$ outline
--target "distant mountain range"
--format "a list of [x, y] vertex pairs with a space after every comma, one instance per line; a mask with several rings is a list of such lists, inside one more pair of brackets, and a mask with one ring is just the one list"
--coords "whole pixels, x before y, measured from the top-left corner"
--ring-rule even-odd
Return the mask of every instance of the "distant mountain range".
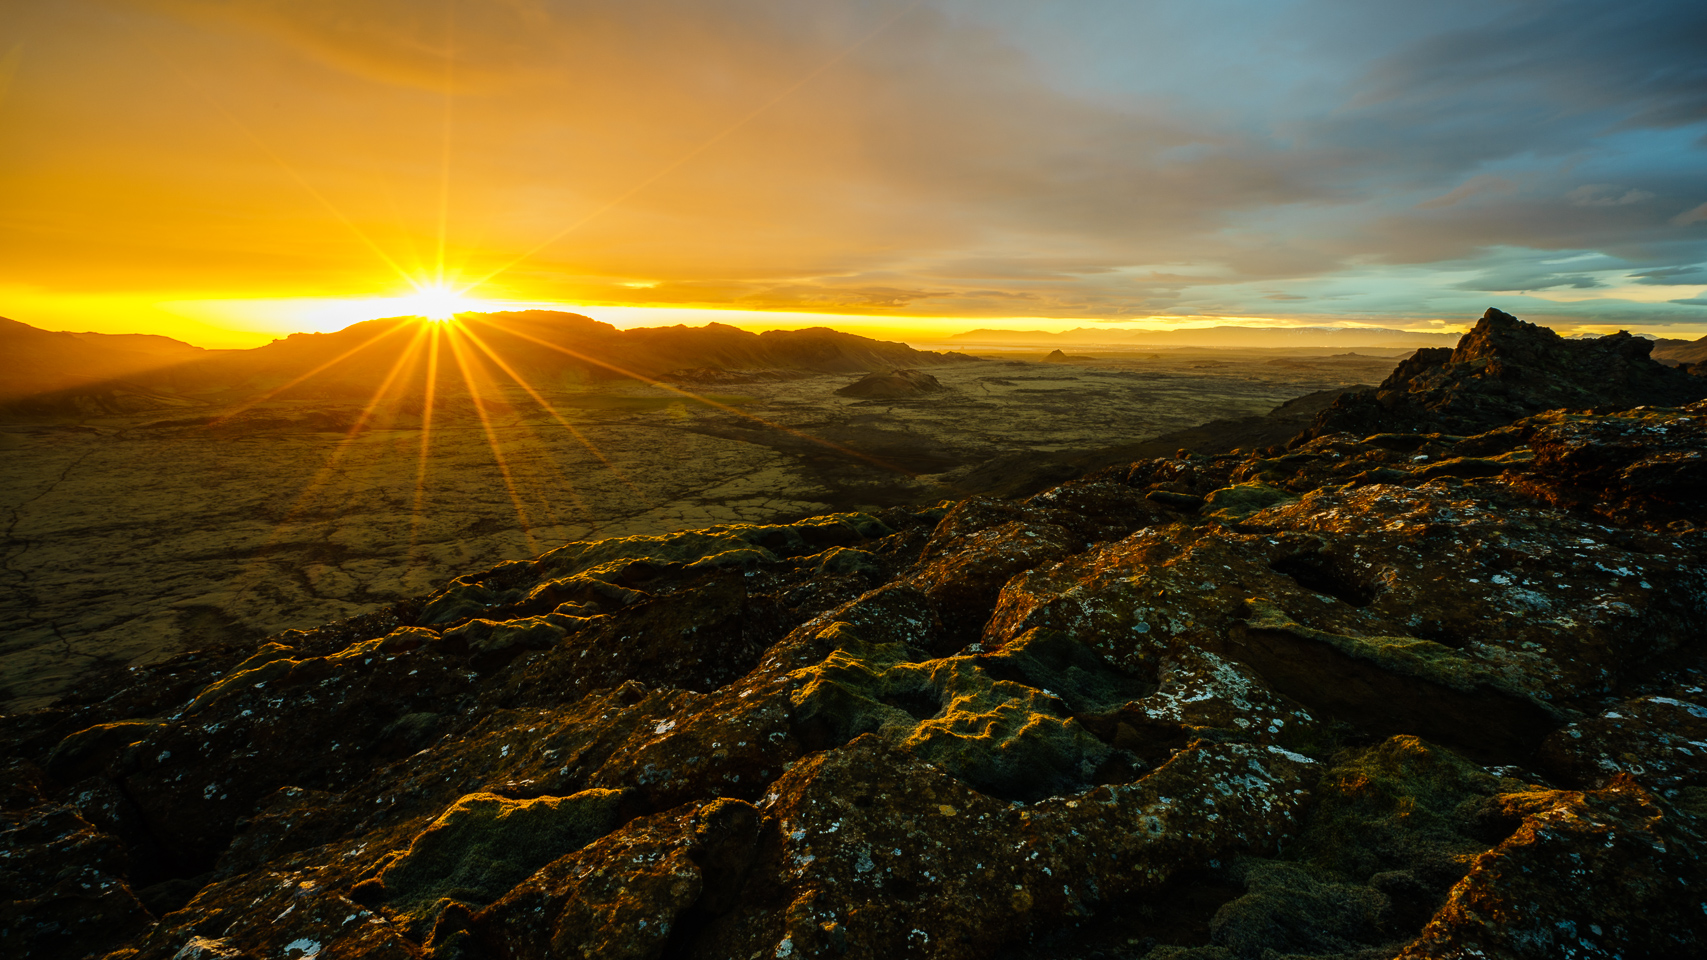
[[723, 324], [621, 329], [580, 315], [551, 311], [463, 314], [456, 324], [438, 327], [410, 317], [365, 321], [332, 333], [299, 333], [251, 350], [209, 351], [158, 336], [53, 333], [10, 320], [0, 321], [0, 354], [9, 360], [0, 370], [0, 400], [18, 412], [51, 414], [121, 412], [239, 400], [263, 394], [300, 399], [364, 400], [390, 379], [396, 394], [422, 393], [437, 339], [436, 389], [460, 390], [467, 375], [508, 389], [513, 374], [536, 389], [549, 390], [591, 381], [630, 379], [693, 382], [738, 380], [740, 371], [775, 375], [852, 374], [965, 361], [965, 355], [933, 352], [822, 328], [754, 334]]
[[1681, 363], [1699, 363], [1707, 361], [1707, 335], [1695, 340], [1674, 339], [1666, 338], [1656, 339], [1651, 355], [1654, 359], [1673, 365]]
[[1078, 328], [1057, 333], [1036, 330], [1022, 331], [979, 329], [946, 338], [956, 344], [1002, 346], [1056, 346], [1099, 347], [1125, 350], [1141, 347], [1303, 348], [1314, 347], [1345, 349], [1356, 347], [1391, 349], [1422, 347], [1453, 346], [1460, 336], [1455, 333], [1421, 333], [1385, 328], [1303, 327], [1274, 328], [1225, 325], [1205, 328], [1170, 330], [1136, 330], [1096, 328]]
[[[162, 336], [51, 332], [0, 317], [0, 403], [16, 412], [54, 415], [116, 413], [239, 401], [263, 395], [300, 399], [365, 400], [389, 379], [393, 395], [423, 394], [434, 340], [438, 342], [435, 391], [466, 392], [467, 377], [508, 390], [513, 376], [544, 392], [592, 382], [630, 379], [702, 384], [814, 374], [858, 374], [959, 362], [972, 359], [963, 353], [927, 351], [823, 328], [752, 333], [724, 324], [623, 329], [576, 314], [536, 310], [462, 315], [457, 324], [440, 327], [410, 317], [366, 321], [332, 333], [299, 333], [250, 350], [206, 350]], [[1118, 350], [1167, 347], [1387, 349], [1453, 345], [1458, 336], [1372, 328], [1259, 328], [1224, 326], [1192, 330], [1144, 331], [1081, 328], [1063, 332], [975, 330], [948, 339], [964, 347], [1064, 346]], [[1707, 361], [1707, 339], [1656, 339], [1653, 357], [1668, 363]]]

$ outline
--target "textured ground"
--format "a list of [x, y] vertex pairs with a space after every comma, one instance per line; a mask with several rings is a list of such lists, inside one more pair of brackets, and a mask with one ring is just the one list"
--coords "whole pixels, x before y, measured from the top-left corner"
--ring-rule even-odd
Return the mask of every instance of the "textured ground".
[[206, 421], [231, 407], [187, 403], [178, 410], [80, 420], [13, 422], [0, 431], [0, 516], [5, 522], [0, 594], [0, 692], [12, 710], [44, 703], [93, 666], [146, 662], [207, 643], [250, 638], [363, 613], [434, 588], [456, 573], [587, 537], [658, 533], [726, 522], [773, 522], [829, 510], [931, 502], [957, 494], [960, 477], [994, 457], [1092, 449], [1141, 439], [1213, 418], [1260, 413], [1299, 393], [1381, 379], [1393, 359], [1216, 353], [1061, 365], [1007, 361], [933, 368], [950, 392], [892, 402], [834, 396], [853, 376], [683, 384], [728, 406], [717, 410], [657, 388], [632, 385], [550, 396], [557, 411], [591, 446], [522, 395], [488, 413], [503, 465], [494, 458], [486, 426], [465, 397], [435, 412], [424, 485], [420, 487], [421, 416], [390, 402], [353, 434], [362, 406], [321, 401], [263, 404], [209, 428]]
[[[3, 926], [17, 957], [238, 958], [888, 957], [1208, 960], [1697, 956], [1706, 944], [1707, 693], [1701, 642], [1707, 619], [1702, 529], [1707, 406], [1602, 416], [1549, 414], [1482, 436], [1332, 434], [1280, 455], [1146, 460], [1018, 502], [989, 500], [581, 543], [463, 577], [428, 598], [256, 646], [214, 648], [90, 683], [81, 698], [5, 722]], [[1588, 484], [1604, 495], [1571, 513]]]
[[[1478, 433], [1328, 431], [1234, 455], [1144, 457], [1018, 500], [982, 498], [581, 542], [464, 574], [435, 591], [359, 617], [90, 676], [50, 708], [0, 719], [0, 932], [8, 957], [128, 960], [545, 960], [549, 958], [1012, 958], [1016, 960], [1373, 960], [1391, 958], [1684, 958], [1707, 949], [1707, 400], [1609, 411], [1547, 410]], [[1453, 352], [1398, 370], [1381, 389], [1439, 417], [1488, 414], [1503, 398], [1519, 410], [1571, 370], [1623, 370], [1658, 392], [1707, 390], [1686, 374], [1660, 371], [1624, 337], [1577, 343], [1491, 313]], [[1361, 399], [1323, 410], [1315, 425], [1373, 412]]]

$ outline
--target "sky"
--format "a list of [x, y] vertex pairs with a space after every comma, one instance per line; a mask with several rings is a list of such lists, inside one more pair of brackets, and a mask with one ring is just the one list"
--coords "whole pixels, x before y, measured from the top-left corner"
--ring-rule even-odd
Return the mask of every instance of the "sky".
[[828, 325], [914, 339], [976, 327], [1129, 329], [1228, 322], [1461, 329], [1490, 306], [1570, 332], [1619, 330], [1691, 338], [1707, 334], [1707, 5], [1698, 2], [1193, 0], [625, 0], [58, 0], [0, 5], [0, 315], [51, 329], [163, 333], [206, 346], [249, 346], [295, 330], [328, 329], [458, 294], [469, 307], [559, 306], [625, 325], [716, 318], [752, 328]]

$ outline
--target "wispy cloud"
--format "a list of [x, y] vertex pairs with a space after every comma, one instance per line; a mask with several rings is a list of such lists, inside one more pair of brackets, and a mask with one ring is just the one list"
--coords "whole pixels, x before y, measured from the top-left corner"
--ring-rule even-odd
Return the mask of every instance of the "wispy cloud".
[[1653, 199], [1657, 195], [1648, 191], [1636, 189], [1628, 189], [1609, 184], [1591, 184], [1580, 186], [1568, 192], [1565, 196], [1573, 206], [1586, 207], [1611, 207], [1631, 205]]
[[1700, 222], [1707, 221], [1707, 201], [1697, 206], [1683, 212], [1672, 218], [1670, 222], [1675, 225], [1684, 226]]
[[1475, 195], [1492, 192], [1508, 193], [1516, 188], [1516, 184], [1508, 178], [1488, 175], [1480, 175], [1474, 177], [1447, 193], [1416, 204], [1417, 209], [1437, 209], [1452, 206]]

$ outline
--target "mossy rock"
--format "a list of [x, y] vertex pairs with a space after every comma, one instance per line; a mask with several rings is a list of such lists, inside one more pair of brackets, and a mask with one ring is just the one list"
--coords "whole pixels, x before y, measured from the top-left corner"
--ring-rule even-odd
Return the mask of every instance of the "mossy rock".
[[418, 617], [419, 622], [424, 625], [448, 623], [479, 616], [499, 602], [499, 595], [488, 588], [475, 584], [464, 584], [451, 587], [432, 598], [422, 609]]
[[127, 746], [142, 740], [166, 725], [162, 720], [138, 719], [96, 725], [68, 735], [55, 746], [44, 761], [44, 770], [63, 783], [72, 783], [98, 772]]
[[275, 644], [267, 644], [259, 653], [235, 667], [223, 677], [203, 689], [186, 707], [184, 713], [193, 715], [207, 709], [222, 699], [239, 691], [287, 676], [298, 661], [289, 658], [297, 651]]
[[1227, 522], [1241, 521], [1266, 508], [1298, 499], [1295, 495], [1270, 484], [1258, 482], [1249, 482], [1221, 488], [1209, 493], [1200, 512], [1204, 515]]
[[1372, 747], [1344, 752], [1316, 786], [1318, 801], [1304, 829], [1283, 860], [1245, 859], [1233, 869], [1247, 892], [1221, 906], [1210, 923], [1211, 940], [1231, 960], [1252, 960], [1279, 955], [1293, 958], [1391, 956], [1416, 935], [1472, 861], [1498, 839], [1477, 825], [1478, 814], [1504, 792], [1526, 788], [1520, 781], [1499, 777], [1448, 750], [1411, 736], [1396, 736]]
[[543, 617], [533, 617], [499, 622], [481, 619], [476, 619], [444, 633], [446, 640], [461, 640], [466, 643], [470, 655], [488, 655], [506, 652], [516, 649], [548, 649], [566, 636], [566, 630]]
[[1249, 892], [1222, 906], [1210, 922], [1211, 939], [1240, 960], [1259, 960], [1274, 953], [1313, 956], [1338, 956], [1382, 941], [1381, 924], [1390, 906], [1385, 895], [1368, 885], [1339, 882], [1306, 865], [1259, 860], [1243, 863], [1239, 870]]
[[1094, 651], [1059, 631], [1034, 628], [980, 661], [982, 668], [996, 676], [1019, 680], [1061, 697], [1076, 714], [1099, 713], [1116, 709], [1157, 691], [1157, 683], [1119, 672]]
[[[840, 646], [820, 664], [797, 673], [804, 682], [793, 699], [796, 728], [825, 746], [844, 743], [864, 733], [873, 733], [989, 795], [1028, 802], [1085, 788], [1116, 753], [1073, 718], [1066, 699], [1031, 684], [1026, 670], [1087, 700], [1110, 696], [1110, 681], [1094, 679], [1088, 665], [1058, 650], [1032, 650], [1017, 642], [1009, 670], [1022, 681], [1000, 679], [983, 668], [981, 657], [963, 656], [915, 663], [913, 651], [901, 644], [867, 642], [851, 624], [837, 623], [824, 632]], [[1051, 672], [1064, 664], [1071, 670]]]
[[774, 563], [778, 555], [793, 556], [815, 553], [829, 546], [850, 544], [886, 536], [894, 531], [875, 517], [861, 512], [820, 516], [792, 524], [725, 524], [704, 529], [656, 536], [641, 536], [572, 543], [539, 557], [537, 567], [555, 576], [573, 575], [618, 561], [646, 561], [695, 567], [701, 562], [727, 553], [736, 555], [715, 566], [745, 565], [758, 561]]
[[617, 824], [621, 790], [592, 789], [566, 797], [544, 797], [531, 800], [513, 800], [489, 793], [464, 795], [414, 840], [407, 851], [379, 874], [387, 902], [418, 920], [433, 912], [442, 899], [478, 906], [490, 904], [542, 867], [611, 831]]
[[1349, 656], [1372, 663], [1389, 672], [1431, 682], [1462, 692], [1470, 692], [1484, 686], [1522, 695], [1493, 671], [1446, 645], [1417, 637], [1372, 635], [1355, 637], [1316, 630], [1297, 623], [1283, 610], [1265, 598], [1252, 598], [1247, 601], [1248, 627], [1253, 630], [1271, 630], [1323, 643]]
[[1377, 745], [1342, 757], [1326, 774], [1318, 787], [1319, 804], [1297, 850], [1300, 856], [1350, 879], [1363, 880], [1378, 872], [1397, 869], [1417, 871], [1437, 883], [1460, 871], [1459, 864], [1490, 846], [1489, 838], [1471, 838], [1462, 832], [1473, 825], [1471, 812], [1480, 801], [1501, 792], [1520, 789], [1526, 785], [1496, 776], [1448, 749], [1412, 736], [1395, 736]]
[[867, 551], [854, 548], [834, 547], [826, 551], [806, 558], [806, 563], [812, 563], [812, 568], [815, 575], [867, 575], [880, 576], [884, 571], [882, 563], [876, 556]]
[[743, 570], [752, 570], [776, 562], [776, 557], [768, 551], [757, 547], [744, 546], [740, 548], [715, 553], [695, 561], [686, 567], [686, 571], [691, 574], [697, 574], [714, 571]]

